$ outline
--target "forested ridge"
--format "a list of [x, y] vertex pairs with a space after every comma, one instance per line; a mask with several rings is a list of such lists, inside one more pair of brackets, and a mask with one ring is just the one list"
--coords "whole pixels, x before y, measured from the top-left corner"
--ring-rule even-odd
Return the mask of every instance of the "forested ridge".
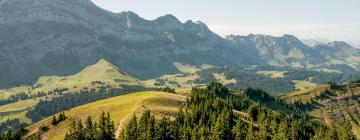
[[[307, 140], [312, 139], [316, 140], [321, 139], [331, 140], [335, 139], [346, 140], [356, 139], [351, 131], [352, 127], [350, 121], [345, 121], [341, 124], [333, 123], [329, 125], [301, 113], [293, 113], [287, 114], [274, 110], [262, 105], [262, 98], [272, 98], [265, 92], [260, 92], [262, 96], [257, 96], [257, 103], [250, 99], [247, 95], [252, 94], [249, 92], [259, 93], [259, 91], [250, 88], [245, 95], [232, 94], [230, 90], [218, 83], [212, 83], [206, 88], [193, 88], [185, 106], [181, 107], [175, 117], [163, 116], [157, 120], [151, 111], [146, 111], [140, 116], [133, 115], [128, 123], [122, 130], [119, 139], [128, 140], [145, 139], [152, 140], [172, 140], [183, 139], [187, 140], [194, 139], [207, 139], [242, 140], [240, 139], [253, 140], [257, 139], [266, 140], [274, 139], [277, 140], [284, 140], [289, 139], [296, 140], [300, 139]], [[110, 114], [103, 113], [95, 128], [93, 122], [90, 117], [83, 124], [81, 121], [73, 123], [66, 136], [67, 140], [90, 139], [115, 139], [113, 124], [111, 120], [107, 119]], [[89, 137], [90, 133], [94, 137]]]
[[68, 109], [88, 103], [100, 100], [117, 96], [129, 93], [140, 91], [144, 91], [146, 89], [145, 88], [137, 86], [124, 86], [121, 88], [104, 87], [97, 90], [96, 89], [84, 90], [83, 90], [78, 93], [67, 93], [61, 96], [57, 97], [55, 97], [51, 100], [42, 100], [32, 109], [27, 112], [26, 116], [30, 118], [35, 122], [62, 111], [64, 111]]

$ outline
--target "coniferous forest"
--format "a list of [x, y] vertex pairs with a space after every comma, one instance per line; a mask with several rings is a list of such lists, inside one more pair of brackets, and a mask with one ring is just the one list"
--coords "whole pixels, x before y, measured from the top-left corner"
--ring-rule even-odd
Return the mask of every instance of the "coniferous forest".
[[108, 140], [116, 139], [129, 140], [199, 140], [204, 140], [208, 139], [215, 140], [268, 140], [272, 139], [277, 140], [320, 140], [318, 139], [331, 140], [335, 139], [344, 140], [350, 140], [355, 139], [352, 129], [351, 122], [345, 121], [340, 125], [335, 123], [327, 125], [300, 112], [296, 112], [288, 114], [269, 108], [261, 103], [261, 98], [272, 98], [265, 92], [261, 92], [262, 96], [257, 96], [256, 103], [248, 95], [252, 92], [257, 95], [259, 91], [252, 89], [247, 91], [247, 95], [234, 94], [230, 90], [218, 83], [212, 83], [205, 88], [193, 88], [184, 106], [180, 108], [175, 117], [171, 117], [167, 116], [157, 117], [150, 111], [146, 111], [140, 116], [133, 115], [127, 125], [121, 131], [119, 138], [115, 138], [114, 131], [114, 124], [110, 117], [110, 113], [103, 113], [98, 121], [94, 122], [90, 117], [84, 121], [73, 122], [67, 134], [65, 139], [70, 140], [91, 140], [95, 139]]

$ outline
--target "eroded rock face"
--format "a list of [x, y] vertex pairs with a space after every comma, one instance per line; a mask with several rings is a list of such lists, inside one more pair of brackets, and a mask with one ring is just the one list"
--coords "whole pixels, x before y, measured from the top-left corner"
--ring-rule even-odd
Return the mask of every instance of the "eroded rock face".
[[96, 6], [89, 0], [5, 0], [0, 7], [0, 67], [2, 71], [0, 74], [0, 87], [12, 86], [25, 83], [43, 75], [67, 75], [75, 73], [84, 67], [94, 63], [101, 58], [105, 58], [109, 60], [118, 67], [139, 78], [148, 78], [178, 71], [173, 65], [174, 61], [179, 61], [192, 64], [201, 64], [205, 63], [217, 65], [236, 64], [241, 62], [242, 55], [233, 50], [225, 48], [230, 48], [226, 41], [209, 30], [205, 24], [189, 21], [185, 23], [181, 23], [177, 18], [171, 15], [162, 16], [154, 20], [146, 20], [131, 12], [113, 13], [104, 10]]
[[[204, 23], [189, 21], [182, 23], [175, 17], [171, 15], [166, 15], [153, 20], [146, 20], [131, 12], [113, 13], [102, 9], [93, 4], [90, 0], [3, 0], [0, 5], [0, 88], [13, 86], [30, 82], [40, 76], [53, 75], [61, 76], [74, 74], [86, 66], [96, 63], [99, 59], [104, 58], [136, 78], [142, 79], [151, 78], [166, 74], [178, 72], [172, 63], [179, 62], [195, 65], [208, 64], [217, 66], [232, 65], [259, 65], [272, 64], [290, 66], [300, 66], [304, 67], [314, 65], [329, 66], [328, 62], [331, 58], [324, 58], [328, 52], [321, 47], [309, 47], [303, 44], [294, 36], [277, 37], [257, 35], [250, 35], [245, 37], [237, 36], [230, 39], [225, 39], [212, 32]], [[349, 60], [344, 56], [344, 52], [349, 53], [348, 49], [335, 55], [339, 58]], [[315, 53], [314, 48], [322, 49], [322, 53]], [[351, 63], [354, 67], [359, 63]], [[347, 61], [342, 61], [346, 67]], [[353, 60], [357, 60], [354, 54]]]

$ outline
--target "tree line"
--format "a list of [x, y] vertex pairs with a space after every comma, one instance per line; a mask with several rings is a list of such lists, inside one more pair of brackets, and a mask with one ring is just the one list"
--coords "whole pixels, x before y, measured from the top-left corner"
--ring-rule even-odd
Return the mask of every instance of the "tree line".
[[100, 100], [117, 96], [129, 93], [146, 90], [145, 89], [145, 88], [137, 86], [122, 86], [124, 87], [120, 88], [105, 87], [98, 90], [93, 89], [87, 90], [83, 90], [78, 93], [67, 93], [62, 96], [52, 98], [52, 100], [41, 100], [34, 108], [29, 110], [26, 115], [27, 117], [32, 119], [33, 122], [36, 122], [52, 115], [68, 109], [88, 103]]
[[187, 140], [194, 139], [238, 140], [242, 139], [251, 140], [267, 140], [274, 139], [289, 140], [287, 139], [295, 140], [302, 139], [306, 140], [311, 139], [331, 139], [351, 140], [355, 138], [351, 130], [351, 121], [345, 121], [342, 125], [334, 124], [331, 126], [326, 125], [322, 122], [303, 116], [297, 117], [286, 114], [264, 107], [259, 104], [253, 103], [247, 108], [247, 113], [251, 119], [246, 120], [243, 116], [236, 112], [230, 97], [231, 93], [219, 83], [212, 83], [205, 89], [200, 89], [194, 88], [190, 96], [184, 109], [180, 109], [173, 120], [163, 116], [159, 121], [156, 121], [149, 111], [144, 112], [138, 121], [137, 116], [133, 116], [126, 128], [122, 132], [121, 139], [128, 140], [140, 139], [169, 140], [174, 140], [183, 139]]

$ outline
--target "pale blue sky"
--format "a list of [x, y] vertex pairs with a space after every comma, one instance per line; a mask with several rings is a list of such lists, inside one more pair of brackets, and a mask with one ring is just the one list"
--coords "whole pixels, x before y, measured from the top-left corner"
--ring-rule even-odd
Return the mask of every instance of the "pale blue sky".
[[103, 8], [115, 12], [127, 11], [129, 10], [135, 12], [140, 16], [147, 19], [154, 19], [162, 15], [168, 14], [172, 14], [179, 18], [183, 22], [190, 19], [196, 21], [202, 21], [208, 25], [213, 31], [223, 36], [229, 34], [236, 34], [245, 35], [250, 33], [259, 34], [268, 34], [273, 35], [292, 34], [302, 38], [326, 38], [332, 40], [359, 41], [360, 44], [360, 0], [93, 0], [94, 3]]

